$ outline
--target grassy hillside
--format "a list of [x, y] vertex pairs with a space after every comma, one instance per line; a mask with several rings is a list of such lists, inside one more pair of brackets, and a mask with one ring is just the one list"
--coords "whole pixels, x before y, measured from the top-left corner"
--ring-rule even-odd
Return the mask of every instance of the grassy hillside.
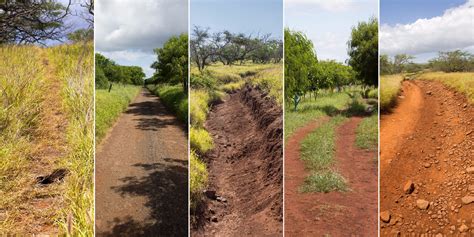
[[426, 73], [420, 75], [417, 79], [426, 80], [433, 80], [441, 82], [446, 85], [460, 92], [465, 94], [471, 103], [474, 103], [474, 73], [472, 72], [447, 73], [442, 72], [432, 72]]
[[[0, 197], [1, 195], [0, 208], [5, 211], [0, 224], [0, 233], [9, 233], [32, 234], [45, 229], [53, 233], [68, 233], [75, 236], [92, 236], [94, 223], [93, 218], [93, 114], [93, 44], [87, 44], [64, 45], [48, 48], [40, 48], [32, 46], [1, 46], [0, 51], [0, 81], [1, 103], [0, 118], [2, 126], [0, 132]], [[68, 169], [69, 173], [62, 184], [56, 184], [40, 189], [32, 182], [41, 170], [51, 170], [56, 168]], [[40, 204], [43, 200], [51, 203]]]

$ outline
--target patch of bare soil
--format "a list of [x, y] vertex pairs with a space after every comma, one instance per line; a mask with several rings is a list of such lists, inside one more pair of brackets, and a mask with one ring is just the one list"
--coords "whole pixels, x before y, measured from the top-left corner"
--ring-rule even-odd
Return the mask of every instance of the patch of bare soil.
[[258, 89], [247, 85], [242, 89], [230, 94], [223, 102], [213, 106], [205, 125], [207, 130], [211, 133], [214, 141], [214, 148], [205, 155], [209, 173], [209, 184], [208, 193], [215, 191], [216, 197], [211, 196], [205, 198], [201, 213], [199, 213], [200, 226], [193, 229], [192, 236], [275, 236], [282, 235], [282, 181], [283, 177], [282, 144], [282, 110], [272, 99]]
[[[474, 148], [474, 107], [469, 103], [463, 94], [447, 88], [439, 82], [414, 80], [404, 83], [402, 96], [406, 99], [400, 99], [398, 107], [392, 114], [382, 115], [381, 132], [381, 163], [386, 165], [381, 166], [380, 202], [381, 216], [381, 236], [431, 235], [474, 236], [474, 205], [473, 201], [474, 191]], [[405, 127], [406, 122], [414, 125]]]
[[96, 212], [96, 236], [186, 236], [188, 232], [188, 181], [187, 136], [185, 127], [172, 113], [167, 110], [158, 97], [143, 89], [118, 120], [96, 151], [96, 190], [95, 194]]
[[328, 118], [314, 121], [296, 131], [287, 141], [285, 152], [285, 236], [321, 236], [329, 234], [331, 236], [377, 236], [377, 209], [378, 199], [377, 194], [378, 188], [376, 152], [358, 149], [355, 145], [356, 129], [362, 118], [354, 117], [337, 129], [336, 151], [336, 170], [347, 180], [350, 191], [346, 192], [314, 193], [303, 193], [298, 191], [309, 173], [305, 168], [300, 156], [301, 143], [307, 135], [320, 125], [328, 120]]

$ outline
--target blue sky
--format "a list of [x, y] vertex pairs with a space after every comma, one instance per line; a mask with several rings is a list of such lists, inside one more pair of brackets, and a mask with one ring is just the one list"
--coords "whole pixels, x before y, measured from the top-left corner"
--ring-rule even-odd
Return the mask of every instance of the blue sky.
[[289, 27], [292, 30], [302, 31], [313, 41], [318, 59], [329, 60], [335, 60], [343, 63], [348, 59], [347, 50], [347, 41], [349, 40], [352, 26], [356, 25], [360, 21], [366, 21], [373, 17], [377, 17], [378, 13], [378, 0], [335, 0], [331, 1], [319, 0], [285, 0], [285, 27]]
[[190, 20], [191, 27], [195, 26], [209, 27], [212, 32], [227, 30], [234, 33], [259, 34], [264, 34], [271, 33], [273, 38], [281, 38], [283, 29], [283, 0], [196, 0], [190, 0], [191, 17]]
[[474, 53], [474, 0], [382, 0], [380, 8], [381, 19], [380, 36], [380, 45], [381, 53], [387, 54], [391, 56], [398, 54], [406, 53], [415, 56], [415, 62], [426, 62], [430, 59], [436, 57], [439, 51], [450, 51], [458, 49]]

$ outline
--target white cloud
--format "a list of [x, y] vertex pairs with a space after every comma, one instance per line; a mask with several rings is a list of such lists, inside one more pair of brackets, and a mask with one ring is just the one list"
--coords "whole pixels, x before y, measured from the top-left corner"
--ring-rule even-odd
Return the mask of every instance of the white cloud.
[[110, 51], [130, 49], [153, 50], [151, 49], [159, 47], [171, 36], [187, 32], [188, 24], [188, 2], [185, 0], [175, 0], [171, 1], [165, 0], [142, 0], [138, 1], [132, 0], [102, 0], [96, 2], [95, 26], [96, 32], [95, 36], [96, 40], [96, 47], [102, 51]]
[[100, 52], [103, 54], [107, 57], [112, 58], [116, 60], [125, 61], [135, 61], [143, 59], [143, 58], [154, 57], [154, 55], [149, 53], [147, 53], [140, 51], [133, 51], [125, 50], [122, 50], [118, 51]]
[[409, 24], [398, 24], [393, 26], [387, 25], [382, 25], [380, 31], [380, 43], [381, 53], [385, 53], [392, 55], [402, 53], [415, 54], [420, 54], [457, 49], [473, 49], [474, 43], [474, 0], [471, 0], [460, 6], [446, 10], [443, 15], [427, 19], [421, 19]]

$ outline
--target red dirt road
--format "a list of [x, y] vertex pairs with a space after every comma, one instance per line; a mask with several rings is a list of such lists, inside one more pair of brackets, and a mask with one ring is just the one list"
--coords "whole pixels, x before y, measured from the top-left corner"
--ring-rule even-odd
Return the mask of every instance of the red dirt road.
[[175, 116], [167, 110], [157, 97], [143, 89], [134, 101], [121, 116], [97, 150], [96, 159], [96, 236], [186, 236], [188, 232], [188, 200], [187, 137], [183, 124], [177, 120]]
[[377, 175], [376, 152], [361, 150], [355, 147], [355, 131], [362, 118], [354, 117], [337, 129], [336, 154], [336, 170], [347, 179], [351, 191], [344, 193], [340, 192], [322, 193], [302, 193], [298, 191], [308, 173], [305, 169], [303, 163], [300, 159], [300, 145], [302, 140], [313, 130], [328, 119], [325, 118], [311, 123], [295, 132], [293, 136], [289, 138], [286, 145], [285, 156], [285, 236], [322, 236], [326, 234], [333, 236], [377, 236]]
[[[381, 167], [381, 197], [380, 210], [390, 214], [390, 220], [381, 223], [381, 236], [407, 235], [411, 234], [415, 236], [425, 235], [474, 236], [474, 204], [462, 204], [462, 198], [473, 194], [474, 175], [468, 172], [468, 168], [474, 166], [474, 107], [468, 103], [464, 95], [447, 88], [439, 82], [414, 80], [403, 83], [403, 95], [405, 99], [400, 99], [399, 104], [392, 114], [382, 115], [381, 128]], [[407, 194], [403, 189], [407, 181], [413, 181], [415, 189], [411, 194]], [[429, 206], [424, 209], [416, 205], [417, 200], [425, 200], [429, 202]]]

